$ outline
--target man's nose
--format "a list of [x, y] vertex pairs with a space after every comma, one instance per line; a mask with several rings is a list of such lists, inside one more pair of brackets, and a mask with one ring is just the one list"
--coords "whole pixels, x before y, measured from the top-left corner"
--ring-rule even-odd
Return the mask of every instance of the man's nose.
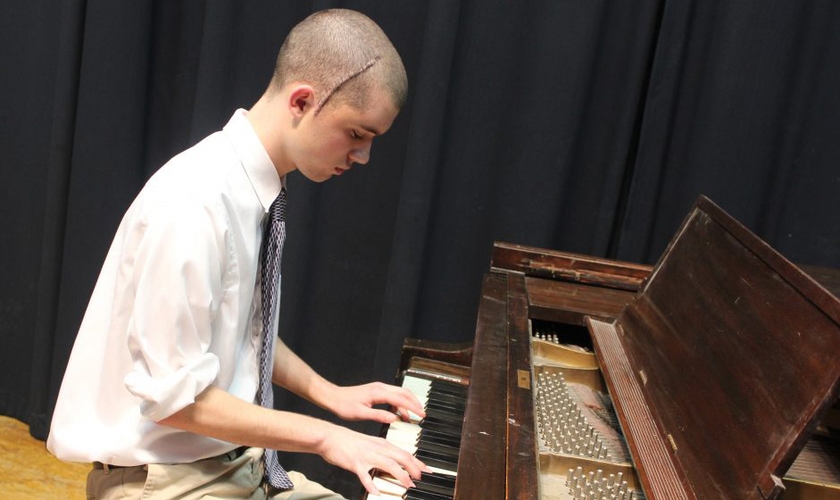
[[370, 151], [371, 147], [369, 144], [363, 147], [355, 148], [350, 152], [349, 157], [352, 162], [358, 164], [367, 164], [370, 158]]

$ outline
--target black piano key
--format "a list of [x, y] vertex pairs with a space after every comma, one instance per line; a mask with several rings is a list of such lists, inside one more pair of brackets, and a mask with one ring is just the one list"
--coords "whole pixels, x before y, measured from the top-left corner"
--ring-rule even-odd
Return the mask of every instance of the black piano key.
[[437, 422], [441, 424], [449, 426], [460, 434], [464, 423], [464, 418], [460, 416], [444, 413], [437, 410], [430, 410], [426, 412], [426, 417], [424, 420], [427, 422]]
[[444, 393], [430, 393], [424, 399], [426, 400], [426, 404], [433, 403], [442, 404], [452, 406], [457, 406], [464, 407], [466, 404], [466, 398], [463, 398], [460, 396]]
[[436, 484], [449, 487], [454, 488], [456, 480], [455, 476], [437, 473], [427, 472], [421, 472], [421, 477], [420, 481], [425, 483], [429, 483]]
[[418, 450], [415, 455], [420, 460], [425, 464], [429, 466], [454, 472], [457, 471], [457, 458], [454, 460], [447, 456], [424, 450]]
[[461, 427], [454, 427], [444, 422], [437, 421], [433, 419], [429, 420], [425, 419], [420, 423], [420, 427], [424, 430], [427, 429], [438, 434], [455, 438], [460, 439], [461, 431]]
[[458, 441], [461, 440], [462, 427], [455, 427], [433, 420], [425, 420], [420, 422], [421, 435], [426, 435], [430, 436], [446, 438]]
[[458, 457], [447, 452], [439, 452], [434, 450], [424, 449], [418, 449], [415, 455], [422, 460], [427, 459], [431, 459], [438, 460], [442, 462], [446, 462], [456, 466]]
[[415, 481], [415, 487], [411, 489], [423, 492], [438, 494], [450, 498], [454, 495], [454, 484], [450, 485], [439, 484], [435, 482], [429, 482], [421, 480], [419, 481]]
[[428, 405], [426, 408], [426, 416], [428, 417], [430, 413], [438, 416], [441, 418], [447, 418], [456, 421], [460, 426], [464, 419], [464, 412], [463, 412], [456, 408], [448, 408], [444, 406], [432, 405]]
[[434, 430], [422, 429], [416, 444], [425, 443], [427, 442], [436, 443], [453, 447], [460, 448], [461, 438], [460, 440], [460, 435], [456, 436], [449, 435], [435, 432]]
[[453, 457], [457, 457], [459, 454], [459, 448], [457, 447], [435, 442], [433, 441], [425, 440], [423, 441], [418, 441], [417, 446], [418, 450], [423, 450], [430, 451], [438, 453], [446, 454]]
[[429, 400], [424, 406], [424, 410], [428, 413], [431, 411], [445, 413], [460, 416], [462, 420], [465, 412], [465, 407], [448, 401]]
[[435, 468], [453, 473], [457, 473], [457, 465], [447, 461], [434, 459], [435, 458], [422, 458], [421, 460], [427, 465]]
[[462, 426], [463, 417], [453, 418], [453, 415], [434, 409], [426, 412], [427, 414], [423, 421], [450, 422], [450, 426], [460, 429]]
[[409, 489], [403, 498], [407, 500], [451, 500], [453, 497], [428, 492], [424, 492], [412, 489]]
[[450, 420], [441, 419], [433, 416], [424, 419], [420, 422], [421, 427], [435, 430], [442, 433], [460, 437], [462, 430], [461, 422], [454, 422]]
[[468, 389], [464, 386], [457, 384], [437, 380], [433, 380], [429, 392], [430, 394], [444, 394], [461, 397], [462, 399], [466, 400], [468, 393]]
[[440, 404], [446, 404], [456, 406], [466, 406], [466, 398], [459, 395], [455, 395], [448, 393], [435, 393], [431, 392], [425, 398], [426, 402], [436, 402]]
[[457, 391], [463, 393], [467, 393], [469, 389], [467, 385], [464, 385], [459, 383], [438, 378], [433, 378], [435, 379], [431, 379], [431, 387], [445, 389], [453, 391]]
[[454, 392], [447, 390], [431, 389], [427, 394], [425, 399], [429, 399], [446, 400], [457, 402], [466, 402], [467, 398], [466, 394], [462, 393]]
[[427, 413], [426, 417], [420, 421], [421, 428], [425, 423], [432, 423], [448, 427], [456, 431], [460, 434], [460, 431], [462, 427], [462, 419], [453, 420], [449, 417], [444, 415], [443, 417], [436, 412], [432, 412], [431, 416]]
[[444, 401], [428, 401], [424, 408], [427, 413], [430, 411], [438, 411], [450, 413], [459, 415], [463, 418], [465, 411], [465, 406], [459, 406], [453, 403]]
[[453, 411], [462, 411], [465, 409], [466, 403], [457, 399], [442, 397], [430, 397], [425, 403], [425, 408], [434, 408], [449, 409]]

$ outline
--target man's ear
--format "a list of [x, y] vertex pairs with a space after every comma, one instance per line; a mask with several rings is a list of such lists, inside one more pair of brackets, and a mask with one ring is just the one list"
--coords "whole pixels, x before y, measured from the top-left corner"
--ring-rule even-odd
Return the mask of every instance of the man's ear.
[[315, 96], [315, 92], [312, 86], [304, 84], [301, 84], [294, 87], [289, 94], [289, 108], [293, 117], [300, 119], [305, 114], [311, 110], [314, 110], [316, 105]]

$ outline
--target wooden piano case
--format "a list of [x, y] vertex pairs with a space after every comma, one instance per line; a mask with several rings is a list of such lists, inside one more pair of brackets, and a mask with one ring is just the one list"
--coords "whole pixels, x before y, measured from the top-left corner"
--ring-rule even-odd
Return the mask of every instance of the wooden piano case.
[[[649, 499], [839, 499], [840, 485], [781, 479], [840, 394], [840, 300], [702, 196], [655, 267], [504, 243], [495, 244], [490, 269], [483, 282], [474, 345], [450, 350], [443, 346], [431, 346], [431, 364], [470, 364], [461, 378], [471, 386], [464, 421], [455, 499], [567, 499], [560, 477], [575, 465], [573, 458], [541, 448], [535, 415], [536, 379], [559, 366], [609, 391], [632, 460], [614, 467], [605, 463], [598, 468], [624, 470], [624, 478]], [[584, 339], [595, 352], [581, 355], [533, 337], [534, 324], [560, 325], [562, 338]], [[401, 369], [426, 370], [425, 342], [408, 340]], [[837, 293], [838, 273], [810, 268], [808, 272]], [[840, 456], [835, 451], [827, 466], [840, 478]], [[791, 484], [787, 495], [782, 484]]]

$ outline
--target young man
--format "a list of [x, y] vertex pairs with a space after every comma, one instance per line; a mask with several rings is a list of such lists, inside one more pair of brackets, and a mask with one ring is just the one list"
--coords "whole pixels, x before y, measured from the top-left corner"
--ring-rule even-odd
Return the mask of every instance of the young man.
[[[315, 13], [293, 29], [280, 50], [274, 75], [266, 92], [249, 111], [238, 110], [223, 129], [169, 161], [148, 182], [125, 214], [105, 261], [77, 337], [54, 412], [48, 447], [60, 459], [95, 463], [88, 479], [88, 498], [322, 498], [341, 498], [302, 476], [264, 463], [272, 461], [263, 449], [317, 453], [331, 463], [356, 473], [368, 491], [376, 492], [368, 472], [375, 468], [389, 473], [406, 486], [426, 468], [422, 462], [380, 438], [369, 437], [312, 417], [274, 410], [260, 395], [260, 379], [273, 364], [271, 380], [347, 420], [366, 419], [388, 423], [398, 416], [372, 406], [382, 404], [423, 415], [420, 403], [405, 389], [378, 383], [342, 388], [321, 378], [274, 335], [277, 307], [263, 300], [279, 288], [279, 277], [262, 279], [261, 246], [269, 241], [267, 215], [285, 196], [285, 175], [296, 170], [317, 183], [368, 161], [373, 138], [387, 132], [405, 99], [407, 83], [401, 59], [383, 32], [368, 18], [353, 11], [331, 10]], [[264, 345], [266, 362], [261, 374], [259, 358]]]

